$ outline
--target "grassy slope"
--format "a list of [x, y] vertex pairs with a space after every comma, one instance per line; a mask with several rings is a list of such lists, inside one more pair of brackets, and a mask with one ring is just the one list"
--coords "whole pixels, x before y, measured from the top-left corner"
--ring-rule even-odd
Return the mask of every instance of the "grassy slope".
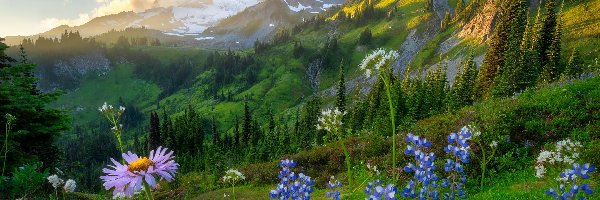
[[[436, 134], [442, 130], [447, 130], [447, 126], [455, 121], [462, 121], [454, 117], [463, 117], [464, 113], [473, 113], [477, 115], [482, 115], [498, 119], [503, 118], [498, 116], [505, 116], [518, 110], [535, 108], [545, 110], [550, 115], [555, 115], [555, 119], [546, 122], [552, 124], [565, 115], [573, 115], [581, 109], [576, 102], [580, 95], [585, 99], [600, 100], [600, 77], [596, 76], [595, 78], [576, 82], [563, 86], [547, 87], [536, 90], [528, 90], [516, 99], [500, 99], [488, 100], [476, 105], [467, 107], [457, 114], [444, 114], [419, 121], [415, 130], [439, 130], [432, 133], [419, 132], [423, 134], [429, 134], [428, 139], [432, 139], [431, 134]], [[499, 172], [490, 174], [492, 182], [488, 182], [483, 192], [470, 189], [479, 182], [475, 179], [470, 181], [467, 186], [468, 199], [506, 199], [510, 200], [527, 199], [548, 199], [544, 192], [550, 187], [555, 187], [559, 185], [551, 179], [539, 179], [534, 176], [534, 166], [526, 163], [533, 163], [533, 157], [528, 157], [525, 162], [526, 167], [520, 170]], [[236, 187], [237, 199], [265, 199], [268, 192], [276, 185], [248, 184]], [[188, 195], [184, 199], [223, 199], [223, 193], [231, 194], [231, 188], [224, 188], [205, 193]], [[349, 187], [345, 186], [342, 191], [344, 199], [364, 199], [363, 188], [360, 184], [354, 184]], [[597, 138], [597, 133], [591, 133], [592, 135], [583, 136], [580, 132], [572, 132], [572, 136], [583, 141], [588, 141], [592, 138]], [[365, 177], [364, 166], [355, 166], [353, 170], [357, 177]], [[317, 189], [312, 199], [324, 199], [326, 189]], [[599, 198], [600, 188], [596, 188], [600, 183], [597, 177], [591, 181], [597, 192], [591, 199]], [[302, 152], [296, 155], [288, 155], [292, 158], [299, 158], [312, 153]], [[535, 118], [527, 118], [531, 120], [525, 124], [537, 123]], [[595, 126], [593, 123], [587, 127], [594, 127], [600, 125], [597, 121]], [[320, 152], [318, 148], [309, 152]], [[592, 156], [598, 152], [590, 152]], [[467, 168], [475, 167], [467, 164]], [[431, 141], [436, 145], [435, 139]], [[585, 112], [595, 112], [589, 110]], [[534, 156], [538, 152], [533, 152]], [[343, 174], [335, 174], [338, 176]]]
[[[143, 108], [153, 106], [160, 92], [160, 88], [156, 85], [140, 79], [136, 78], [133, 73], [133, 67], [129, 65], [118, 65], [105, 76], [100, 77], [93, 75], [86, 77], [82, 82], [80, 88], [61, 96], [55, 103], [56, 106], [64, 108], [70, 111], [73, 118], [73, 123], [77, 125], [82, 125], [96, 119], [101, 115], [97, 112], [97, 108], [105, 102], [109, 102], [114, 105], [121, 96], [125, 102], [134, 102], [139, 106]], [[85, 108], [77, 112], [77, 107]]]

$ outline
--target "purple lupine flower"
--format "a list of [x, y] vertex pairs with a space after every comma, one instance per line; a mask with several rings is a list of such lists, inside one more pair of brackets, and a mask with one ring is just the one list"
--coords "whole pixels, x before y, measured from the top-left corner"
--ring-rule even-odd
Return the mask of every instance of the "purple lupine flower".
[[[434, 172], [436, 168], [435, 163], [435, 159], [437, 158], [434, 153], [424, 151], [432, 145], [426, 138], [422, 138], [411, 133], [408, 133], [406, 139], [408, 144], [404, 154], [414, 157], [416, 163], [409, 163], [404, 168], [404, 172], [414, 173], [413, 180], [411, 180], [403, 190], [401, 195], [406, 198], [418, 198], [425, 199], [430, 198], [435, 199], [439, 199], [439, 193], [437, 190], [438, 186], [437, 182], [439, 178]], [[456, 138], [451, 138], [454, 140], [458, 139], [458, 135]], [[418, 193], [416, 192], [418, 187]]]
[[326, 185], [329, 191], [325, 195], [333, 200], [340, 200], [341, 193], [339, 189], [342, 187], [342, 184], [332, 176], [330, 179], [330, 180]]
[[310, 193], [315, 192], [311, 185], [314, 185], [314, 181], [311, 177], [307, 176], [302, 173], [297, 175], [290, 169], [296, 166], [296, 162], [287, 159], [285, 160], [281, 160], [280, 165], [282, 169], [279, 173], [278, 177], [280, 180], [280, 182], [276, 188], [270, 192], [269, 197], [273, 199], [286, 200], [284, 199], [303, 200], [310, 200]]
[[397, 200], [396, 195], [398, 191], [394, 184], [388, 184], [388, 185], [384, 187], [379, 179], [378, 179], [374, 182], [369, 182], [365, 190], [364, 191], [368, 197], [364, 199], [367, 200]]
[[551, 188], [545, 192], [547, 195], [552, 196], [556, 199], [567, 200], [573, 200], [582, 190], [583, 194], [579, 199], [585, 199], [585, 195], [593, 195], [593, 190], [589, 184], [581, 184], [581, 182], [585, 180], [590, 178], [589, 173], [595, 172], [595, 167], [588, 163], [581, 165], [577, 163], [574, 163], [571, 168], [567, 169], [560, 173], [558, 180], [563, 182], [570, 183], [570, 188], [561, 183], [558, 190]]
[[471, 155], [469, 151], [469, 144], [468, 140], [470, 140], [472, 135], [471, 130], [465, 126], [457, 133], [451, 133], [448, 137], [448, 146], [444, 148], [445, 152], [450, 155], [451, 159], [447, 159], [444, 165], [444, 171], [449, 173], [448, 177], [442, 180], [441, 186], [445, 188], [447, 187], [451, 190], [443, 195], [449, 199], [454, 199], [455, 197], [466, 198], [464, 186], [467, 180], [466, 176], [464, 172], [464, 168], [463, 164], [469, 163]]
[[174, 160], [173, 151], [167, 152], [167, 148], [159, 147], [156, 151], [152, 150], [149, 157], [140, 157], [133, 153], [129, 152], [122, 154], [123, 157], [127, 164], [122, 164], [111, 158], [111, 160], [114, 165], [109, 165], [110, 168], [104, 168], [103, 172], [107, 175], [99, 177], [104, 181], [104, 186], [107, 191], [114, 187], [113, 195], [124, 195], [128, 197], [133, 197], [134, 193], [140, 191], [144, 182], [146, 183], [154, 189], [156, 188], [157, 182], [156, 178], [163, 179], [170, 181], [174, 180], [175, 175], [179, 165]]

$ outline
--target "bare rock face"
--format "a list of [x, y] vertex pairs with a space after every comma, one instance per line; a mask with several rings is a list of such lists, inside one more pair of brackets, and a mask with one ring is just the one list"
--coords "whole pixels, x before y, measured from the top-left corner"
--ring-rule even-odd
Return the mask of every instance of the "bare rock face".
[[465, 24], [461, 30], [458, 35], [461, 38], [475, 38], [480, 40], [484, 42], [492, 35], [495, 24], [498, 14], [499, 8], [498, 4], [498, 0], [488, 0], [483, 4], [483, 9], [474, 16], [470, 21]]

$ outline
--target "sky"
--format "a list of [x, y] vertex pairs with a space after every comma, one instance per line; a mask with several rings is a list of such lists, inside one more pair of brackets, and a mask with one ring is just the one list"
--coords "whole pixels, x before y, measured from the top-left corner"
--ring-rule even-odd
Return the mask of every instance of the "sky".
[[166, 7], [175, 5], [191, 0], [0, 0], [0, 37], [23, 35], [32, 35], [46, 31], [63, 24], [71, 26], [81, 25], [96, 17], [119, 13], [125, 11], [134, 11], [139, 12], [157, 6]]

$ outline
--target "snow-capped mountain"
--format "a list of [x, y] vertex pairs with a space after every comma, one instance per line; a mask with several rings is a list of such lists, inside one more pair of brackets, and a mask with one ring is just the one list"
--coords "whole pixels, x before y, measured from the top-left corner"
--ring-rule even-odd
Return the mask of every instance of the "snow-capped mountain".
[[295, 12], [306, 11], [312, 13], [318, 13], [326, 10], [332, 7], [341, 5], [347, 0], [281, 0], [285, 2], [290, 10]]
[[[83, 37], [93, 37], [114, 30], [121, 30], [131, 27], [142, 27], [159, 31], [172, 36], [189, 36], [199, 40], [211, 40], [215, 37], [227, 35], [226, 31], [231, 31], [235, 37], [219, 38], [223, 40], [232, 40], [241, 37], [247, 37], [242, 39], [254, 41], [268, 35], [279, 26], [289, 25], [300, 22], [304, 16], [324, 11], [331, 7], [343, 4], [347, 0], [173, 0], [172, 4], [158, 5], [154, 8], [139, 12], [129, 11], [95, 18], [85, 24], [73, 27], [62, 25], [43, 33], [28, 37], [34, 39], [40, 36], [58, 38], [66, 31], [79, 31]], [[9, 37], [5, 41], [11, 45], [18, 45], [25, 37]], [[218, 35], [205, 31], [213, 26], [212, 31], [220, 31]], [[244, 34], [240, 34], [240, 27], [248, 27], [243, 30]]]
[[315, 15], [332, 7], [343, 4], [347, 0], [265, 0], [255, 5], [249, 7], [233, 16], [229, 17], [210, 27], [202, 33], [202, 37], [196, 38], [211, 46], [217, 47], [240, 48], [251, 47], [256, 40], [265, 41], [269, 41], [274, 32], [282, 28], [290, 29], [295, 25], [301, 23], [305, 19]]

